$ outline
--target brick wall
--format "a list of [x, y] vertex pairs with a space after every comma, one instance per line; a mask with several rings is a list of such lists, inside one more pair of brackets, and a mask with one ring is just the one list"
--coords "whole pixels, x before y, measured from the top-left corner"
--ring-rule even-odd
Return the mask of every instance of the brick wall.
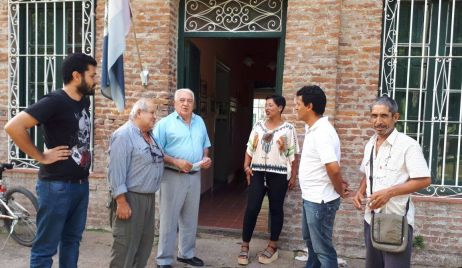
[[[294, 97], [298, 89], [307, 84], [318, 84], [324, 89], [328, 98], [327, 102], [326, 113], [332, 121], [335, 116], [336, 83], [338, 74], [337, 62], [338, 60], [341, 12], [341, 1], [329, 0], [316, 1], [292, 0], [288, 4], [286, 34], [286, 41], [283, 86], [283, 94], [287, 101], [285, 112], [286, 119], [295, 123], [298, 130], [300, 144], [302, 148], [304, 131], [304, 126], [302, 122], [296, 120]], [[300, 217], [302, 210], [300, 189], [298, 187], [287, 195], [284, 208], [286, 214], [283, 231], [280, 237], [281, 242], [292, 248], [302, 248], [301, 231], [301, 221]]]
[[[166, 115], [171, 102], [172, 94], [176, 87], [176, 58], [178, 1], [150, 0], [132, 2], [133, 10], [134, 8], [137, 37], [143, 67], [150, 71], [148, 87], [142, 87], [139, 76], [141, 69], [138, 62], [135, 41], [132, 33], [128, 36], [125, 55], [126, 109], [122, 114], [117, 111], [113, 102], [103, 97], [98, 88], [94, 98], [95, 108], [94, 133], [94, 153], [93, 172], [90, 177], [90, 203], [87, 226], [91, 228], [107, 228], [107, 215], [106, 204], [108, 187], [106, 181], [107, 154], [108, 140], [113, 131], [127, 121], [129, 110], [135, 101], [141, 97], [154, 98], [158, 106], [157, 117], [160, 118]], [[3, 41], [0, 45], [0, 96], [0, 126], [2, 130], [8, 118], [8, 83], [8, 43]], [[14, 170], [16, 171], [5, 173], [6, 181], [13, 185], [18, 184], [23, 185], [35, 192], [35, 185], [36, 171], [31, 171]], [[102, 37], [104, 26], [104, 2], [99, 1], [95, 8], [96, 20], [95, 54], [98, 64], [101, 64], [102, 42]], [[0, 4], [0, 34], [7, 40], [8, 20], [8, 2], [3, 0]], [[5, 131], [0, 131], [0, 161], [7, 161], [8, 151], [7, 139]]]
[[[288, 8], [283, 94], [288, 101], [284, 116], [297, 126], [301, 143], [303, 139], [303, 124], [296, 122], [293, 98], [297, 89], [307, 84], [318, 84], [325, 89], [328, 96], [327, 114], [335, 125], [342, 142], [342, 169], [344, 176], [355, 190], [360, 178], [357, 170], [365, 142], [373, 132], [368, 123], [368, 106], [376, 96], [379, 70], [381, 33], [382, 1], [342, 0], [320, 0], [316, 1], [290, 0]], [[176, 50], [178, 26], [178, 0], [141, 0], [132, 2], [140, 51], [143, 64], [150, 72], [150, 83], [146, 88], [140, 85], [139, 73], [140, 69], [136, 55], [136, 49], [132, 33], [128, 38], [125, 56], [126, 72], [127, 108], [139, 97], [154, 97], [159, 104], [158, 117], [166, 116], [176, 84]], [[415, 250], [413, 261], [420, 264], [448, 266], [456, 266], [462, 264], [462, 213], [462, 202], [452, 201], [437, 201], [431, 198], [417, 198], [416, 233], [424, 238], [425, 250]], [[107, 196], [106, 171], [108, 138], [113, 131], [127, 120], [128, 110], [121, 114], [116, 111], [112, 102], [102, 97], [98, 92], [95, 97], [95, 137], [94, 168], [90, 185], [91, 192], [87, 226], [97, 228], [107, 228], [107, 211], [105, 207]], [[337, 214], [334, 237], [339, 254], [351, 257], [364, 257], [364, 248], [362, 228], [362, 214], [354, 209], [350, 202], [346, 200]], [[300, 191], [298, 187], [287, 195], [285, 207], [286, 216], [281, 237], [282, 246], [293, 249], [302, 247], [300, 218], [301, 212]], [[7, 65], [8, 42], [1, 42], [0, 47], [0, 125], [2, 129], [7, 119]], [[35, 172], [17, 170], [6, 173], [9, 183], [24, 185], [34, 191]], [[96, 11], [96, 29], [95, 56], [100, 63], [102, 43], [104, 3], [99, 1]], [[0, 33], [6, 40], [8, 24], [6, 0], [0, 3]], [[0, 161], [7, 161], [7, 144], [5, 132], [0, 130]]]
[[[344, 178], [350, 182], [352, 189], [356, 189], [361, 178], [357, 169], [362, 158], [363, 147], [373, 132], [368, 120], [369, 106], [377, 95], [379, 76], [382, 14], [383, 10], [381, 1], [346, 0], [342, 1], [291, 1], [288, 7], [288, 13], [283, 94], [288, 99], [285, 117], [293, 122], [296, 118], [293, 100], [294, 93], [302, 86], [308, 84], [320, 84], [328, 96], [328, 105], [326, 113], [334, 124], [341, 140], [342, 148], [342, 170]], [[417, 209], [415, 234], [424, 237], [425, 250], [413, 250], [413, 263], [434, 266], [459, 266], [462, 261], [461, 209], [462, 205], [461, 201], [440, 200], [436, 202], [434, 198], [415, 198], [415, 204]], [[356, 210], [349, 200], [344, 200], [337, 214], [334, 232], [335, 245], [339, 254], [344, 256], [364, 258], [363, 225], [363, 213]], [[286, 216], [281, 241], [286, 247], [294, 249], [302, 247], [300, 220], [301, 209], [300, 189], [288, 193], [285, 205]], [[300, 143], [303, 143], [303, 125], [297, 122]]]

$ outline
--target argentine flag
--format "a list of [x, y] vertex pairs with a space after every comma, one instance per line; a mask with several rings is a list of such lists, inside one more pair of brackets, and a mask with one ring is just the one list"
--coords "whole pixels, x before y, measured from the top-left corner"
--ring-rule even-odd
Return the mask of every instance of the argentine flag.
[[129, 0], [106, 0], [104, 37], [103, 42], [102, 69], [101, 88], [102, 95], [114, 101], [119, 112], [124, 111], [125, 105], [125, 89], [124, 78], [123, 57], [123, 53], [125, 49], [125, 36], [129, 33], [130, 25], [130, 19], [131, 13], [129, 4]]

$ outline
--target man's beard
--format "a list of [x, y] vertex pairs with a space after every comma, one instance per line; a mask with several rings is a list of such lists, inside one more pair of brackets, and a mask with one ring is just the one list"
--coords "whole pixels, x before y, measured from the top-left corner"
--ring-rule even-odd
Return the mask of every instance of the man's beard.
[[78, 87], [77, 88], [78, 92], [85, 96], [92, 95], [94, 95], [94, 85], [91, 89], [88, 85], [85, 80], [82, 80], [82, 81]]

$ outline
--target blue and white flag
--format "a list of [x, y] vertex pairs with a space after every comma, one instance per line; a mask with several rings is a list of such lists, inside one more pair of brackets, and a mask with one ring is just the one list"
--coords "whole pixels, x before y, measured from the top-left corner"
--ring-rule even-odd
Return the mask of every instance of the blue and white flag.
[[124, 111], [125, 105], [125, 87], [123, 61], [123, 53], [125, 49], [125, 36], [129, 33], [131, 13], [129, 4], [129, 0], [106, 0], [105, 20], [105, 24], [103, 45], [102, 68], [101, 89], [103, 96], [104, 96], [114, 101], [119, 112]]

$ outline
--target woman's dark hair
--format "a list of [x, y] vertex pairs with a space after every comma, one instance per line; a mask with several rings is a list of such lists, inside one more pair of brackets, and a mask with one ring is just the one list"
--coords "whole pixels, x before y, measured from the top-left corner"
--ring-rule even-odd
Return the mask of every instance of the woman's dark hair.
[[311, 85], [309, 86], [305, 86], [298, 90], [296, 94], [298, 96], [302, 96], [302, 100], [304, 104], [304, 106], [306, 106], [310, 103], [311, 103], [313, 107], [313, 111], [318, 115], [322, 116], [325, 110], [326, 102], [326, 96], [322, 89], [319, 86], [315, 85]]
[[286, 101], [284, 97], [283, 96], [274, 94], [265, 98], [267, 99], [265, 100], [272, 99], [277, 106], [282, 106], [282, 109], [280, 113], [282, 114], [283, 111], [285, 107], [286, 103]]
[[73, 78], [72, 75], [73, 72], [76, 71], [82, 75], [88, 70], [88, 65], [92, 65], [96, 67], [98, 65], [97, 64], [96, 60], [92, 57], [82, 53], [72, 53], [74, 54], [69, 54], [64, 60], [62, 64], [61, 71], [62, 71], [63, 83], [66, 85], [71, 82]]

